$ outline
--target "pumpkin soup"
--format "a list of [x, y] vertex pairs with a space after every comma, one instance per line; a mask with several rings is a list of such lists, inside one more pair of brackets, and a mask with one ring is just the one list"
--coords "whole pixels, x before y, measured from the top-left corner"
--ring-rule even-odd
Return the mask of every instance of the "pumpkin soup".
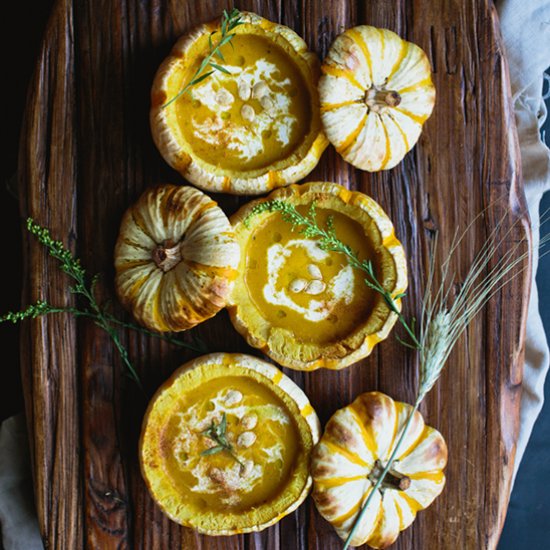
[[141, 441], [141, 462], [143, 475], [153, 497], [166, 514], [178, 523], [196, 528], [200, 532], [217, 535], [261, 530], [274, 523], [298, 506], [306, 496], [311, 484], [308, 468], [309, 456], [319, 436], [319, 422], [304, 393], [288, 378], [272, 365], [251, 356], [219, 353], [201, 357], [183, 366], [163, 385], [151, 402], [144, 420]]

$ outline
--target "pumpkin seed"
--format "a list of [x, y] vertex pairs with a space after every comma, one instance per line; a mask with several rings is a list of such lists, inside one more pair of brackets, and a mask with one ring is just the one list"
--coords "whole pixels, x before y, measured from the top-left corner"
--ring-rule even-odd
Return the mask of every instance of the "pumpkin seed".
[[251, 431], [247, 431], [240, 434], [237, 439], [237, 445], [240, 447], [247, 448], [254, 444], [256, 440], [256, 434]]
[[265, 95], [260, 98], [260, 103], [263, 108], [267, 110], [271, 110], [274, 108], [275, 104], [272, 98], [267, 95]]
[[314, 279], [318, 280], [322, 280], [322, 274], [318, 266], [314, 264], [309, 264], [307, 267], [308, 272], [310, 276]]
[[247, 101], [251, 96], [252, 90], [250, 86], [247, 82], [243, 81], [242, 80], [239, 84], [238, 89], [238, 94], [240, 99], [244, 101]]
[[244, 460], [241, 466], [240, 465], [240, 469], [239, 473], [240, 477], [248, 477], [252, 471], [252, 470], [254, 466], [254, 462], [251, 460]]
[[241, 109], [241, 115], [243, 119], [248, 121], [251, 122], [254, 120], [255, 116], [255, 112], [252, 106], [248, 105], [249, 104], [244, 104]]
[[304, 279], [299, 278], [292, 280], [289, 285], [289, 289], [291, 292], [298, 293], [303, 291], [306, 287], [308, 283], [308, 281]]
[[269, 89], [265, 82], [257, 82], [253, 87], [252, 92], [252, 96], [257, 99], [260, 99], [265, 96], [269, 93]]
[[219, 468], [211, 468], [208, 473], [208, 475], [213, 482], [217, 483], [222, 484], [226, 482], [226, 477], [223, 471]]
[[211, 424], [211, 420], [207, 418], [200, 421], [195, 425], [195, 429], [200, 432], [202, 432], [206, 430]]
[[234, 405], [238, 403], [243, 399], [243, 395], [240, 391], [234, 390], [230, 390], [225, 397], [224, 402], [226, 406], [230, 406]]
[[241, 420], [241, 425], [247, 430], [251, 430], [255, 428], [257, 424], [258, 420], [258, 418], [256, 414], [246, 414]]
[[305, 292], [310, 295], [316, 295], [320, 294], [325, 291], [326, 287], [326, 284], [322, 281], [318, 280], [314, 280], [310, 282], [309, 283], [305, 288]]
[[215, 102], [222, 106], [227, 106], [231, 105], [234, 101], [234, 97], [228, 90], [224, 88], [220, 88], [215, 95]]

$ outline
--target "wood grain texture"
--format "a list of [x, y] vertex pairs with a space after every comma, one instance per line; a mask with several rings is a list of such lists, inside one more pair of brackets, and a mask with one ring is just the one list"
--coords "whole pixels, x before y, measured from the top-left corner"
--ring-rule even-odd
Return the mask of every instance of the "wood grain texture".
[[[363, 23], [389, 28], [420, 45], [427, 52], [433, 67], [438, 100], [419, 143], [398, 167], [386, 173], [370, 174], [352, 169], [329, 147], [309, 179], [335, 181], [371, 195], [387, 210], [409, 255], [410, 285], [404, 313], [417, 316], [434, 232], [440, 230], [439, 249], [444, 258], [457, 227], [465, 227], [481, 210], [485, 212], [458, 250], [453, 266], [459, 277], [464, 276], [476, 250], [501, 219], [503, 235], [515, 224], [502, 247], [529, 237], [507, 73], [495, 12], [489, 0], [337, 1], [243, 1], [237, 5], [294, 28], [322, 58], [336, 35], [346, 28]], [[29, 95], [20, 156], [20, 185], [23, 216], [31, 215], [79, 255], [90, 273], [103, 272], [103, 296], [113, 298], [113, 249], [122, 213], [145, 187], [160, 182], [184, 182], [162, 161], [151, 140], [148, 124], [149, 92], [155, 70], [180, 34], [220, 14], [227, 1], [185, 2], [178, 0], [58, 0], [48, 26]], [[258, 534], [225, 538], [202, 537], [169, 521], [152, 502], [141, 479], [137, 461], [137, 440], [146, 401], [126, 378], [119, 358], [108, 337], [92, 324], [60, 314], [26, 324], [22, 340], [23, 369], [39, 523], [48, 549], [86, 548], [321, 550], [341, 548], [341, 542], [309, 501], [277, 525]], [[527, 269], [497, 295], [462, 337], [440, 382], [421, 408], [428, 423], [438, 428], [448, 441], [450, 454], [445, 491], [394, 544], [395, 549], [496, 548], [507, 505], [516, 444], [523, 359], [522, 341], [530, 277]], [[323, 422], [363, 391], [378, 389], [399, 400], [413, 401], [417, 381], [415, 356], [389, 337], [367, 360], [339, 372], [287, 373], [305, 390]], [[54, 304], [69, 304], [68, 282], [42, 248], [25, 233], [25, 301], [46, 298]], [[179, 365], [192, 355], [132, 333], [120, 333], [150, 395]], [[253, 352], [231, 327], [226, 312], [194, 329], [213, 351]], [[229, 215], [248, 198], [215, 196]], [[126, 315], [115, 302], [116, 315]]]

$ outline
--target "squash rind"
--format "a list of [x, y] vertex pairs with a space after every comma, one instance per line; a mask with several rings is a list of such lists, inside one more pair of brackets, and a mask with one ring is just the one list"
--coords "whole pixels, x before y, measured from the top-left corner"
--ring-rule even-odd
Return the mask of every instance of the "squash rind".
[[267, 197], [245, 204], [231, 219], [237, 239], [241, 247], [241, 259], [238, 276], [227, 307], [233, 325], [252, 347], [258, 348], [281, 365], [295, 369], [310, 371], [320, 368], [341, 369], [369, 355], [376, 344], [388, 336], [397, 319], [382, 299], [378, 300], [368, 320], [379, 317], [383, 322], [375, 332], [368, 332], [368, 321], [359, 327], [344, 340], [325, 345], [305, 342], [297, 339], [290, 330], [274, 327], [263, 317], [250, 298], [244, 278], [246, 270], [246, 245], [256, 229], [269, 217], [278, 213], [263, 213], [252, 218], [248, 224], [244, 223], [253, 208], [264, 201], [286, 200], [296, 205], [310, 204], [314, 199], [318, 206], [328, 206], [346, 214], [352, 219], [367, 227], [374, 221], [373, 229], [378, 233], [381, 247], [388, 251], [393, 261], [395, 272], [395, 279], [389, 290], [400, 308], [401, 301], [397, 296], [405, 291], [407, 284], [407, 268], [403, 247], [395, 236], [393, 225], [381, 207], [371, 198], [361, 193], [349, 190], [335, 183], [312, 182], [299, 185], [293, 185], [275, 191]]
[[258, 34], [280, 44], [296, 63], [307, 85], [312, 103], [311, 109], [312, 121], [309, 131], [296, 151], [289, 156], [267, 167], [244, 171], [225, 169], [207, 162], [194, 154], [192, 145], [184, 138], [177, 121], [176, 102], [164, 107], [165, 103], [182, 89], [181, 74], [187, 67], [186, 58], [196, 41], [203, 36], [220, 29], [219, 20], [203, 24], [178, 40], [169, 56], [161, 64], [154, 79], [151, 95], [150, 126], [155, 144], [167, 163], [189, 181], [203, 190], [236, 194], [260, 194], [303, 178], [313, 170], [329, 142], [321, 129], [317, 84], [319, 76], [319, 62], [317, 56], [308, 50], [305, 41], [289, 28], [269, 21], [253, 13], [241, 12], [241, 20], [244, 24], [234, 29], [235, 34], [247, 32]]
[[[272, 525], [297, 508], [305, 499], [311, 488], [312, 481], [308, 468], [310, 451], [320, 438], [320, 423], [304, 392], [291, 380], [273, 365], [249, 355], [224, 353], [213, 353], [193, 360], [180, 367], [157, 391], [149, 405], [143, 421], [139, 447], [140, 464], [143, 477], [151, 495], [166, 515], [176, 522], [208, 535], [229, 535], [259, 531]], [[253, 510], [230, 514], [210, 513], [206, 510], [203, 514], [189, 515], [185, 505], [163, 466], [160, 450], [162, 443], [161, 433], [169, 418], [177, 409], [177, 402], [186, 383], [192, 376], [204, 381], [210, 370], [215, 368], [227, 372], [227, 376], [234, 375], [235, 369], [246, 372], [250, 378], [268, 386], [280, 396], [289, 407], [299, 428], [299, 433], [302, 438], [303, 468], [295, 472], [293, 478], [287, 482], [286, 488], [269, 502]]]

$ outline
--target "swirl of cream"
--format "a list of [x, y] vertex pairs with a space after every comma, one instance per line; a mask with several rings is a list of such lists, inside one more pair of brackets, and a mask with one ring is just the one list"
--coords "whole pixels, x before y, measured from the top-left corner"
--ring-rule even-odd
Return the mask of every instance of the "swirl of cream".
[[314, 262], [324, 262], [329, 256], [329, 252], [322, 250], [318, 245], [317, 241], [309, 239], [290, 240], [284, 245], [277, 243], [270, 246], [267, 252], [268, 266], [267, 265], [268, 281], [263, 289], [264, 299], [275, 306], [284, 306], [301, 314], [307, 321], [319, 322], [327, 319], [338, 304], [343, 301], [346, 306], [352, 301], [354, 292], [354, 274], [351, 266], [346, 265], [329, 281], [325, 293], [326, 299], [322, 300], [312, 298], [309, 302], [308, 307], [304, 307], [296, 303], [292, 295], [285, 286], [278, 290], [277, 282], [285, 265], [295, 248], [299, 247], [304, 249], [309, 258]]

